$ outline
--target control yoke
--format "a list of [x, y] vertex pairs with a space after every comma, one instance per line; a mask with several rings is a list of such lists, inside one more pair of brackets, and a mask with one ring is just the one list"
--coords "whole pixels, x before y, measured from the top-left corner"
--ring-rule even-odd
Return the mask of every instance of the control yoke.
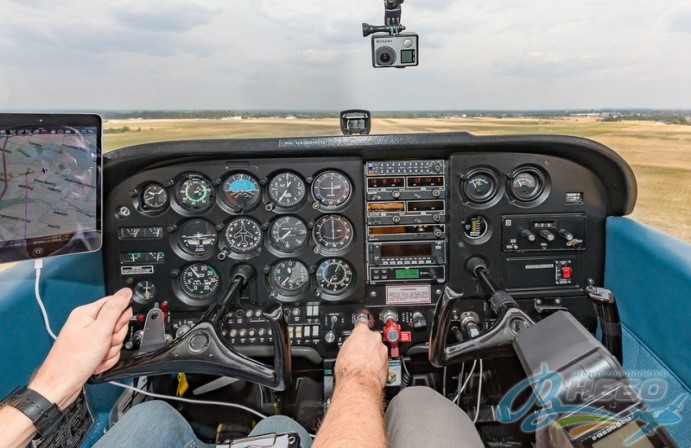
[[[92, 377], [89, 382], [98, 383], [140, 376], [165, 374], [178, 372], [220, 375], [253, 382], [280, 391], [285, 389], [290, 380], [291, 372], [291, 356], [287, 328], [282, 307], [278, 302], [269, 302], [262, 310], [263, 317], [268, 320], [273, 334], [274, 358], [274, 366], [269, 366], [237, 352], [222, 336], [222, 321], [231, 306], [237, 306], [242, 292], [255, 273], [249, 265], [242, 264], [236, 267], [231, 275], [232, 282], [230, 287], [221, 299], [210, 306], [202, 316], [189, 331], [171, 343], [160, 348], [148, 349], [144, 345], [136, 355], [120, 360], [112, 369]], [[162, 321], [162, 313], [158, 310], [158, 319]], [[147, 337], [146, 330], [143, 339]]]
[[[471, 313], [465, 313], [461, 318], [461, 330], [456, 326], [450, 327], [453, 313], [452, 307], [462, 297], [462, 293], [458, 293], [447, 287], [437, 304], [431, 330], [429, 346], [429, 360], [436, 367], [441, 367], [479, 358], [495, 356], [504, 349], [509, 353], [513, 353], [512, 343], [517, 334], [534, 323], [517, 305], [514, 299], [506, 292], [497, 288], [491, 279], [484, 260], [478, 257], [473, 257], [468, 262], [467, 267], [474, 276], [479, 279], [489, 296], [489, 303], [492, 310], [498, 317], [490, 327], [482, 333], [478, 332], [479, 325], [478, 318]], [[452, 345], [447, 345], [447, 340], [450, 330], [459, 342]]]

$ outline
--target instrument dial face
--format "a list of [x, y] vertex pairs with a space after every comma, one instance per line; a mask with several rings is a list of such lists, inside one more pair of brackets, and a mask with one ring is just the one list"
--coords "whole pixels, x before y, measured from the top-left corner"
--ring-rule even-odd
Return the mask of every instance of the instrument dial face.
[[308, 232], [307, 227], [301, 219], [293, 216], [283, 216], [274, 221], [269, 232], [271, 245], [276, 249], [280, 251], [289, 253], [294, 252], [304, 247], [308, 240]]
[[294, 295], [304, 290], [307, 286], [309, 282], [309, 273], [307, 267], [300, 261], [293, 259], [285, 259], [274, 264], [270, 272], [270, 282], [278, 291], [286, 295]]
[[137, 283], [134, 288], [133, 298], [136, 302], [145, 304], [151, 302], [155, 298], [156, 294], [156, 288], [154, 283], [148, 280], [144, 280]]
[[539, 175], [534, 170], [527, 170], [518, 172], [511, 181], [510, 186], [511, 192], [517, 200], [528, 202], [534, 200], [542, 193], [543, 187], [543, 182]]
[[351, 195], [352, 187], [350, 182], [344, 174], [336, 171], [327, 171], [320, 174], [315, 180], [312, 186], [312, 192], [315, 199], [323, 206], [327, 208], [335, 208], [340, 206], [347, 202]]
[[286, 208], [294, 207], [302, 202], [305, 196], [306, 187], [304, 181], [296, 174], [289, 172], [285, 172], [277, 175], [270, 182], [268, 191], [270, 199], [278, 206]]
[[247, 253], [255, 251], [261, 244], [263, 237], [261, 227], [257, 222], [249, 218], [242, 217], [233, 220], [229, 223], [225, 233], [225, 238], [229, 247], [233, 252], [240, 253]]
[[242, 173], [237, 173], [230, 176], [224, 183], [222, 188], [223, 192], [223, 198], [228, 205], [235, 211], [239, 213], [254, 208], [261, 200], [261, 189], [258, 180], [250, 175]]
[[463, 226], [463, 230], [466, 236], [471, 239], [476, 240], [484, 237], [487, 233], [489, 229], [489, 225], [485, 218], [481, 216], [477, 215], [478, 216], [473, 216], [467, 219]]
[[353, 280], [353, 268], [349, 263], [341, 259], [333, 258], [322, 261], [316, 270], [316, 278], [319, 287], [329, 294], [340, 294], [349, 288]]
[[205, 255], [214, 249], [217, 241], [217, 233], [213, 224], [203, 219], [193, 219], [187, 221], [180, 226], [178, 233], [178, 243], [180, 248], [185, 252], [192, 255]]
[[497, 183], [495, 178], [488, 173], [480, 171], [470, 175], [464, 184], [464, 191], [469, 200], [473, 202], [480, 203], [486, 202], [493, 198], [497, 190]]
[[192, 174], [180, 183], [176, 193], [178, 201], [182, 207], [191, 210], [202, 210], [207, 208], [213, 203], [214, 197], [214, 191], [210, 182], [200, 175]]
[[210, 265], [203, 263], [194, 263], [185, 267], [182, 272], [180, 278], [180, 285], [184, 293], [193, 298], [204, 298], [213, 294], [218, 290], [220, 282], [220, 278], [216, 270]]
[[313, 232], [316, 243], [324, 249], [330, 251], [338, 251], [347, 247], [351, 242], [353, 238], [353, 228], [351, 223], [344, 217], [340, 215], [326, 215], [319, 219], [315, 224]]
[[141, 202], [143, 210], [152, 211], [158, 211], [162, 210], [167, 206], [169, 198], [168, 192], [166, 190], [163, 186], [157, 183], [151, 183], [144, 188], [141, 195]]

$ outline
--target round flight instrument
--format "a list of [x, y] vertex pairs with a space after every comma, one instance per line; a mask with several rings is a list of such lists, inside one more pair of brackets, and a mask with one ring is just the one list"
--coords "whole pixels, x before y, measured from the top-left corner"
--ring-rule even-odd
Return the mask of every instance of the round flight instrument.
[[205, 178], [197, 174], [188, 174], [185, 179], [178, 184], [176, 191], [176, 198], [182, 207], [189, 210], [202, 210], [207, 208], [213, 203], [214, 197], [214, 190], [210, 182]]
[[324, 292], [335, 295], [343, 292], [349, 288], [353, 280], [353, 269], [351, 265], [344, 260], [336, 258], [323, 260], [319, 265], [316, 272], [317, 284]]
[[149, 211], [159, 211], [165, 209], [168, 203], [169, 197], [168, 193], [164, 187], [157, 183], [150, 183], [142, 190], [141, 201], [142, 209]]
[[210, 265], [203, 263], [193, 263], [184, 268], [180, 276], [180, 285], [184, 293], [193, 298], [204, 298], [213, 294], [218, 290], [220, 282], [220, 278], [216, 270]]
[[309, 280], [309, 273], [307, 267], [300, 261], [293, 259], [286, 259], [278, 262], [272, 266], [270, 273], [270, 282], [279, 292], [285, 295], [293, 295], [302, 291], [308, 286]]
[[312, 192], [315, 199], [323, 206], [327, 208], [335, 208], [340, 206], [347, 202], [351, 195], [352, 186], [348, 178], [343, 174], [337, 171], [327, 171], [318, 175], [312, 186]]
[[516, 173], [510, 183], [510, 189], [513, 196], [520, 201], [527, 202], [532, 201], [539, 197], [543, 190], [544, 184], [541, 176], [535, 169], [522, 169]]
[[483, 238], [487, 233], [489, 229], [488, 221], [482, 216], [478, 215], [469, 218], [464, 222], [463, 228], [464, 234], [470, 239], [475, 240]]
[[347, 247], [351, 242], [353, 238], [353, 228], [351, 223], [344, 217], [340, 215], [325, 215], [318, 220], [315, 225], [313, 230], [313, 234], [315, 242], [324, 249], [330, 251], [338, 251]]
[[241, 173], [236, 173], [227, 178], [222, 187], [224, 201], [228, 205], [235, 211], [239, 213], [254, 208], [261, 200], [261, 189], [258, 180], [249, 174]]
[[306, 189], [304, 181], [296, 174], [289, 172], [285, 172], [277, 175], [270, 181], [268, 192], [270, 199], [277, 205], [281, 207], [288, 208], [293, 207], [301, 203], [305, 196]]
[[150, 281], [146, 280], [142, 280], [137, 283], [133, 289], [133, 297], [134, 301], [144, 304], [148, 303], [154, 299], [156, 295], [156, 288], [154, 283]]
[[485, 171], [478, 171], [468, 176], [463, 185], [463, 189], [466, 196], [470, 201], [477, 203], [483, 203], [492, 199], [495, 195], [497, 191], [497, 180], [493, 175]]
[[213, 224], [203, 219], [194, 219], [184, 222], [180, 227], [177, 236], [179, 247], [185, 252], [192, 255], [205, 255], [214, 249], [217, 241], [217, 233]]
[[240, 253], [248, 253], [254, 251], [261, 245], [262, 239], [262, 232], [260, 224], [251, 218], [242, 217], [234, 219], [229, 223], [225, 233], [225, 238], [229, 247], [233, 252]]
[[269, 232], [271, 246], [280, 251], [289, 253], [294, 252], [304, 247], [308, 240], [308, 232], [306, 224], [300, 218], [293, 216], [284, 216], [275, 220], [271, 226]]

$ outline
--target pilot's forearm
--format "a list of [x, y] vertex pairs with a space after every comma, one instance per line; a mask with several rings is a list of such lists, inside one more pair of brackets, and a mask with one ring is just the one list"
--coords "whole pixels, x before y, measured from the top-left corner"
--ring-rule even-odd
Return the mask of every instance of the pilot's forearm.
[[0, 430], [2, 434], [0, 438], [0, 448], [17, 448], [26, 446], [36, 434], [36, 429], [32, 421], [24, 414], [18, 410], [10, 406], [0, 406]]
[[362, 381], [358, 378], [344, 378], [337, 381], [330, 407], [313, 443], [313, 448], [345, 448], [360, 447], [385, 448], [387, 444], [383, 416], [383, 390], [371, 381]]

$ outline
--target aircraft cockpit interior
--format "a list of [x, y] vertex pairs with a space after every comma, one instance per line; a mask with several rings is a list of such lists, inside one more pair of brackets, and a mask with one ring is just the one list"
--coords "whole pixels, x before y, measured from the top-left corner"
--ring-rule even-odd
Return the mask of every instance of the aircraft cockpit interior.
[[[315, 435], [333, 400], [336, 358], [356, 325], [363, 323], [381, 336], [389, 361], [383, 408], [407, 387], [429, 387], [466, 412], [486, 447], [688, 447], [691, 434], [681, 426], [670, 425], [669, 415], [690, 417], [683, 398], [688, 394], [688, 336], [682, 336], [689, 295], [689, 259], [680, 246], [655, 240], [628, 218], [637, 201], [637, 182], [630, 165], [611, 148], [590, 139], [563, 135], [476, 135], [465, 132], [371, 135], [377, 114], [353, 109], [340, 113], [341, 136], [217, 139], [202, 135], [177, 141], [151, 142], [103, 153], [103, 120], [95, 114], [0, 114], [0, 149], [4, 163], [0, 200], [0, 255], [3, 261], [28, 260], [0, 274], [1, 355], [5, 393], [26, 381], [50, 346], [43, 328], [44, 317], [53, 321], [55, 330], [74, 307], [127, 287], [132, 290], [131, 315], [117, 364], [91, 377], [84, 396], [67, 409], [56, 429], [34, 446], [57, 447], [92, 446], [103, 431], [140, 402], [163, 397], [190, 423], [200, 441], [233, 447], [254, 446], [245, 438], [257, 421], [272, 414], [289, 416]], [[388, 70], [392, 77], [425, 62], [425, 36], [407, 31], [401, 23], [402, 0], [385, 0], [385, 25], [363, 25], [363, 35], [371, 37], [372, 70]], [[675, 385], [632, 374], [647, 362], [666, 368]], [[647, 333], [661, 352], [643, 363]], [[277, 435], [261, 446], [299, 446]], [[41, 315], [34, 301], [41, 291], [48, 299]], [[14, 337], [28, 350], [21, 357], [12, 347]], [[662, 301], [678, 285], [679, 297], [669, 304]], [[665, 268], [667, 262], [685, 266], [677, 274]], [[658, 401], [660, 387], [666, 388], [668, 401]], [[681, 401], [670, 401], [677, 387]]]

